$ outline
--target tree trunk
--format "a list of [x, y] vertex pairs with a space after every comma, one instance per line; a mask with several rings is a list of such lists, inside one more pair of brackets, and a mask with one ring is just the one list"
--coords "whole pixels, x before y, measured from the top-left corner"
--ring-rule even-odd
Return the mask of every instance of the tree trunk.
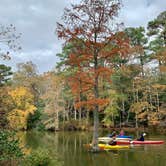
[[98, 106], [94, 107], [96, 108], [93, 113], [94, 119], [94, 126], [93, 137], [92, 146], [93, 144], [93, 149], [94, 151], [98, 151], [99, 150], [98, 143], [98, 133], [99, 123], [98, 110]]
[[121, 113], [122, 118], [121, 119], [123, 124], [124, 119], [124, 115], [125, 109], [124, 99], [122, 99], [122, 115]]
[[55, 119], [55, 123], [54, 121], [55, 125], [55, 131], [59, 130], [59, 113], [57, 109], [55, 113], [56, 114]]
[[82, 109], [80, 107], [79, 112], [79, 123], [81, 123], [82, 115], [81, 117]]
[[128, 123], [129, 121], [130, 113], [129, 110], [127, 114], [127, 118], [126, 122]]
[[[74, 119], [77, 120], [77, 111], [75, 107], [74, 108]], [[74, 103], [73, 104], [74, 106]]]
[[160, 104], [158, 92], [157, 92], [156, 96], [157, 106], [157, 112], [159, 112], [159, 108]]
[[[99, 120], [99, 107], [96, 102], [94, 113], [93, 111], [94, 121], [94, 129], [93, 134], [92, 147], [93, 151], [99, 151], [98, 142], [98, 136]], [[98, 99], [99, 98], [98, 85], [98, 76], [96, 72], [98, 68], [98, 58], [97, 60], [98, 54], [98, 49], [97, 51], [95, 47], [94, 49], [94, 66], [95, 76], [94, 89], [94, 93], [95, 99]], [[97, 34], [95, 33], [94, 38], [96, 44], [97, 37]]]
[[140, 59], [141, 69], [142, 77], [144, 77], [144, 64], [143, 57], [140, 53]]
[[138, 115], [136, 113], [136, 127], [138, 130]]

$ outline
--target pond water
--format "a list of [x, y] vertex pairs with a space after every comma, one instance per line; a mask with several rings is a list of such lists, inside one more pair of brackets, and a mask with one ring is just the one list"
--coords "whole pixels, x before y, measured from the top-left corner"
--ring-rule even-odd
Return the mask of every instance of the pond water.
[[[83, 145], [91, 142], [92, 137], [92, 133], [88, 132], [59, 132], [55, 133], [47, 132], [27, 132], [19, 134], [26, 147], [32, 150], [39, 148], [39, 147], [45, 149], [49, 150], [51, 156], [58, 155], [60, 159], [64, 163], [61, 165], [70, 166], [166, 166], [166, 143], [161, 145], [153, 145], [133, 146], [128, 149], [122, 150], [102, 151], [104, 152], [95, 153], [89, 152]], [[162, 135], [153, 133], [146, 136], [146, 139], [155, 140], [166, 140], [166, 135]], [[130, 135], [135, 136], [135, 133], [130, 133]]]

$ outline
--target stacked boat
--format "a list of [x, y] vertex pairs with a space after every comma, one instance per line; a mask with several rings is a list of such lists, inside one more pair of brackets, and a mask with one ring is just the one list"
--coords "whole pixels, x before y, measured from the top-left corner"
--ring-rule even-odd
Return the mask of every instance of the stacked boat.
[[[108, 137], [100, 137], [98, 138], [99, 144], [99, 148], [102, 150], [118, 149], [125, 149], [130, 147], [130, 145], [141, 145], [150, 144], [148, 145], [152, 144], [154, 145], [154, 144], [158, 145], [156, 144], [164, 144], [164, 141], [162, 140], [148, 140], [142, 141], [134, 140], [133, 141], [132, 136], [128, 136], [125, 135], [121, 136], [116, 136], [116, 138]], [[110, 142], [113, 141], [114, 138], [116, 142], [116, 145], [109, 145]]]
[[[125, 136], [116, 136], [115, 140], [118, 141], [131, 141], [132, 140], [132, 136], [127, 136], [123, 135]], [[98, 138], [99, 142], [107, 143], [113, 140], [113, 137], [100, 137]]]

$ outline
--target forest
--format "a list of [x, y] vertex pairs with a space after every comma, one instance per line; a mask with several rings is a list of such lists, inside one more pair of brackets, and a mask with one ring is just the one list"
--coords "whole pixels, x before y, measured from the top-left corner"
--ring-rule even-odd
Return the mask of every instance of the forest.
[[[165, 127], [166, 125], [166, 20], [166, 10], [155, 17], [155, 19], [148, 22], [146, 27], [126, 27], [122, 24], [116, 24], [116, 26], [109, 25], [109, 21], [114, 21], [120, 8], [120, 2], [110, 6], [107, 1], [103, 7], [98, 1], [91, 6], [91, 4], [83, 5], [76, 5], [64, 10], [64, 19], [61, 23], [57, 23], [56, 32], [59, 38], [65, 41], [62, 51], [56, 55], [60, 59], [55, 66], [54, 70], [39, 74], [36, 64], [31, 61], [17, 64], [17, 70], [13, 72], [10, 66], [6, 66], [3, 62], [12, 58], [9, 52], [6, 53], [0, 52], [1, 63], [0, 66], [0, 130], [24, 131], [31, 130], [46, 131], [77, 130], [81, 131], [88, 130], [94, 130], [93, 141], [95, 147], [98, 134], [98, 130], [105, 128], [116, 128]], [[0, 43], [5, 41], [9, 49], [21, 50], [16, 41], [21, 37], [15, 30], [15, 26], [11, 25], [8, 27], [0, 26]]]

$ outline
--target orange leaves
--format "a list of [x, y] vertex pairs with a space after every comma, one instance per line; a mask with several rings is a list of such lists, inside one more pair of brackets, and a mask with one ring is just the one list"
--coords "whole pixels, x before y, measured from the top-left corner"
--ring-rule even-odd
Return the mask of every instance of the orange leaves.
[[79, 72], [75, 73], [75, 75], [70, 77], [69, 79], [68, 77], [69, 82], [68, 82], [72, 90], [73, 94], [78, 95], [81, 93], [85, 93], [90, 90], [93, 89], [93, 85], [94, 83], [92, 79], [89, 74], [89, 73], [78, 71]]
[[89, 56], [83, 55], [78, 56], [75, 54], [70, 54], [69, 57], [69, 59], [67, 63], [71, 65], [72, 66], [80, 67], [82, 63], [86, 62], [89, 58], [87, 57]]
[[71, 43], [73, 47], [72, 47], [67, 55], [66, 62], [66, 66], [70, 66], [74, 71], [70, 77], [68, 82], [70, 86], [73, 93], [78, 101], [77, 106], [86, 105], [90, 107], [94, 107], [96, 105], [101, 106], [107, 103], [107, 99], [99, 99], [101, 94], [100, 90], [102, 85], [101, 80], [106, 83], [110, 83], [110, 80], [112, 72], [110, 68], [111, 64], [111, 58], [117, 56], [121, 58], [126, 57], [129, 52], [129, 41], [123, 32], [114, 33], [108, 24], [111, 20], [112, 22], [114, 15], [115, 17], [120, 6], [119, 0], [112, 1], [108, 0], [102, 1], [97, 0], [93, 1], [88, 0], [84, 0], [78, 5], [72, 5], [70, 9], [69, 8], [65, 9], [64, 16], [64, 25], [58, 24], [57, 30], [60, 37], [65, 39], [66, 43]]
[[101, 76], [99, 77], [103, 77], [106, 79], [104, 80], [110, 81], [110, 78], [112, 77], [110, 77], [112, 73], [112, 70], [107, 67], [103, 67], [102, 66], [98, 67], [95, 71], [95, 73], [97, 77]]
[[106, 60], [111, 57], [113, 57], [117, 55], [119, 53], [120, 49], [115, 47], [116, 48], [113, 48], [109, 50], [102, 50], [100, 53], [100, 57], [106, 59]]
[[95, 107], [96, 106], [102, 106], [103, 107], [109, 104], [109, 100], [107, 99], [92, 99], [85, 101], [77, 102], [75, 105], [76, 108], [84, 107], [90, 109], [88, 110], [92, 109], [92, 111]]
[[166, 66], [161, 66], [159, 67], [160, 71], [161, 72], [166, 73]]

